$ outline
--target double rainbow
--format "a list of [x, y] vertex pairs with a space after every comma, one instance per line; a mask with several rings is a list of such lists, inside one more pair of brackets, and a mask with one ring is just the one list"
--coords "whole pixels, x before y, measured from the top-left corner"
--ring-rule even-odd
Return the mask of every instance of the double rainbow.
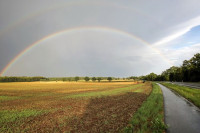
[[152, 47], [151, 44], [150, 44], [144, 40], [138, 37], [133, 34], [116, 29], [107, 27], [97, 26], [85, 26], [83, 27], [79, 27], [71, 28], [59, 31], [44, 37], [41, 39], [37, 41], [32, 44], [31, 44], [26, 48], [22, 51], [9, 62], [3, 69], [0, 73], [0, 76], [4, 76], [5, 74], [9, 69], [11, 67], [24, 55], [31, 50], [31, 49], [40, 44], [43, 42], [47, 41], [52, 38], [61, 36], [61, 35], [69, 33], [69, 34], [74, 32], [81, 31], [85, 31], [89, 30], [102, 32], [106, 32], [118, 34], [122, 36], [125, 36], [131, 38], [151, 47], [153, 50], [161, 56], [162, 56], [165, 61], [167, 61], [171, 66], [171, 62], [163, 55], [162, 55], [160, 51]]

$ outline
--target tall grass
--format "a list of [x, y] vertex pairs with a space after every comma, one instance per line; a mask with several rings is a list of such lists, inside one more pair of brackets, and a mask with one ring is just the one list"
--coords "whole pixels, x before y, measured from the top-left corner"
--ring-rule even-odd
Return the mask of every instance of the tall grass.
[[196, 105], [196, 106], [200, 107], [200, 89], [195, 89], [183, 86], [173, 84], [169, 83], [160, 83], [163, 85], [173, 90], [190, 101]]
[[165, 131], [167, 127], [166, 126], [163, 121], [164, 120], [163, 105], [163, 99], [162, 92], [160, 88], [157, 84], [153, 83], [153, 88], [152, 92], [145, 102], [142, 105], [133, 116], [129, 124], [124, 130], [124, 132], [129, 133], [135, 132], [137, 133], [150, 132], [161, 133]]

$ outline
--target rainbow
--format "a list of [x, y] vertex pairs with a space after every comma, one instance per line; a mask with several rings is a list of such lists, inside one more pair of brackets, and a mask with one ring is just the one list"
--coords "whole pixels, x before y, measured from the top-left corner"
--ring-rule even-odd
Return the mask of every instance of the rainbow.
[[127, 7], [122, 5], [119, 5], [115, 3], [105, 2], [107, 3], [97, 2], [93, 2], [89, 1], [87, 2], [84, 0], [76, 2], [71, 2], [64, 3], [57, 5], [55, 5], [51, 7], [45, 8], [45, 9], [34, 12], [22, 18], [21, 18], [10, 24], [0, 31], [0, 36], [1, 36], [8, 33], [12, 30], [26, 22], [31, 20], [32, 19], [45, 14], [49, 12], [54, 11], [58, 9], [69, 7], [76, 6], [88, 5], [95, 6], [108, 6], [117, 8], [130, 11], [130, 12], [134, 12], [154, 21], [154, 23], [160, 24], [154, 17], [140, 11], [136, 9]]
[[56, 32], [47, 36], [46, 36], [30, 45], [22, 51], [9, 62], [3, 69], [0, 73], [0, 76], [3, 76], [9, 69], [11, 67], [24, 55], [31, 50], [31, 49], [40, 44], [43, 42], [47, 41], [52, 38], [57, 37], [64, 34], [69, 33], [69, 34], [73, 32], [82, 31], [92, 30], [93, 31], [116, 33], [122, 36], [124, 36], [129, 37], [142, 43], [149, 46], [155, 51], [162, 56], [164, 60], [166, 60], [171, 66], [171, 63], [165, 56], [160, 53], [160, 51], [152, 47], [149, 43], [134, 35], [127, 32], [122, 31], [117, 29], [107, 27], [97, 26], [83, 26], [85, 27], [80, 27], [70, 28]]

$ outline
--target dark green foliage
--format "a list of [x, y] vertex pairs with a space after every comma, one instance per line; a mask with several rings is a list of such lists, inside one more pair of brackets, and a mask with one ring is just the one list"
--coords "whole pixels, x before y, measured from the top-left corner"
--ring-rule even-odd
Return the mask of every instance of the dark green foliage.
[[98, 82], [99, 82], [103, 79], [100, 77], [97, 78]]
[[90, 79], [90, 78], [86, 76], [84, 79], [87, 83]]
[[[47, 77], [49, 78], [43, 77], [38, 77], [40, 76], [36, 77], [27, 77], [23, 76], [25, 77], [0, 77], [0, 82], [27, 82], [42, 81], [70, 81], [68, 82], [72, 81], [85, 80], [86, 77], [77, 77], [79, 76], [75, 77]], [[107, 80], [107, 77], [99, 77], [97, 78], [93, 77], [97, 80], [92, 80], [94, 81], [98, 80], [100, 82], [102, 80]], [[88, 77], [89, 79], [88, 81], [91, 79]]]
[[196, 53], [190, 60], [184, 60], [182, 66], [179, 67], [173, 66], [168, 69], [164, 71], [163, 71], [161, 75], [157, 75], [153, 73], [150, 74], [145, 76], [140, 76], [139, 79], [147, 80], [152, 81], [182, 81], [187, 82], [189, 81], [196, 82], [200, 81], [200, 53]]
[[135, 80], [139, 78], [135, 76], [131, 76], [131, 77], [128, 78], [130, 79], [132, 79]]
[[96, 78], [94, 77], [92, 77], [92, 81], [95, 82], [96, 80]]
[[71, 78], [67, 78], [68, 81], [70, 82], [72, 79]]
[[112, 77], [108, 77], [107, 79], [110, 83], [112, 81]]
[[0, 82], [28, 82], [39, 81], [44, 80], [42, 81], [47, 80], [48, 80], [48, 78], [42, 77], [0, 77]]
[[200, 81], [200, 53], [195, 54], [190, 60], [187, 60], [183, 61], [183, 63], [181, 67], [174, 67], [174, 66], [169, 69], [168, 69], [164, 72], [162, 74], [169, 77], [169, 81], [193, 81], [197, 82], [195, 81]]
[[77, 76], [73, 79], [77, 82], [77, 81], [81, 79]]
[[151, 81], [155, 81], [155, 80], [157, 77], [158, 76], [154, 73], [149, 73], [151, 74], [147, 75], [147, 80]]
[[67, 79], [67, 78], [63, 78], [63, 82], [68, 80]]

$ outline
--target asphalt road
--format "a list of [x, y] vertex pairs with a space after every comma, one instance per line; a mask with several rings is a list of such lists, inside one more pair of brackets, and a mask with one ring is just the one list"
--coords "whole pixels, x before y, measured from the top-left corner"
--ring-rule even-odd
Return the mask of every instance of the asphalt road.
[[185, 86], [197, 89], [200, 89], [200, 83], [196, 83], [182, 82], [172, 82], [173, 84], [182, 85], [180, 86]]
[[164, 86], [159, 84], [163, 92], [164, 100], [165, 117], [165, 121], [166, 123], [169, 127], [167, 130], [168, 133], [200, 133], [200, 109], [195, 106], [187, 100], [184, 98], [180, 96]]

